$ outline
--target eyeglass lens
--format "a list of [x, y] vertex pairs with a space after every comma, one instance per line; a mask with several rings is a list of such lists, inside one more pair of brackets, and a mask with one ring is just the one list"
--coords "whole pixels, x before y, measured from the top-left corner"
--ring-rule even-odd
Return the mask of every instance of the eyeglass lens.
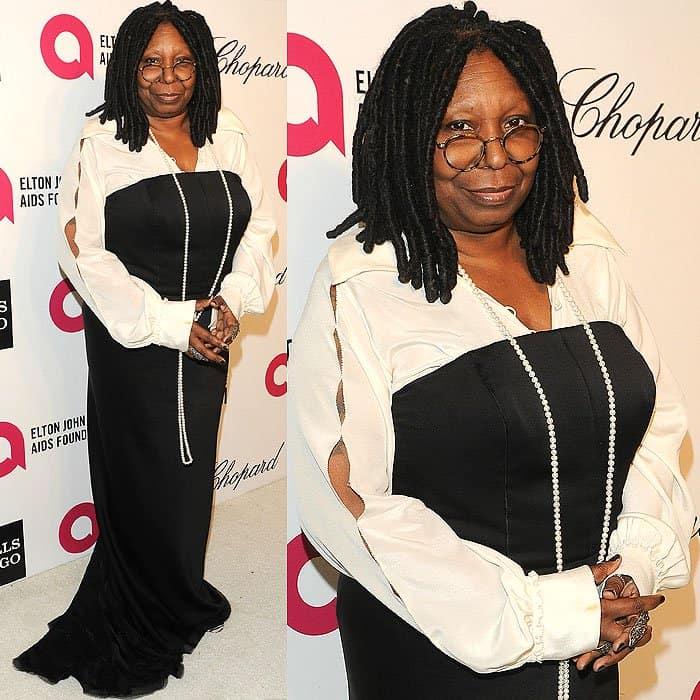
[[[533, 126], [524, 125], [515, 128], [506, 133], [503, 138], [503, 146], [507, 157], [513, 162], [520, 162], [527, 161], [538, 151], [541, 141], [541, 136], [539, 130]], [[464, 137], [451, 140], [447, 145], [445, 155], [448, 162], [452, 167], [461, 170], [468, 170], [477, 166], [485, 153], [485, 144], [479, 137]]]
[[[191, 77], [194, 71], [194, 64], [189, 61], [181, 61], [173, 65], [172, 68], [175, 78], [181, 81], [186, 81]], [[148, 82], [154, 82], [162, 80], [165, 67], [157, 64], [150, 64], [143, 67], [142, 72], [143, 78]]]

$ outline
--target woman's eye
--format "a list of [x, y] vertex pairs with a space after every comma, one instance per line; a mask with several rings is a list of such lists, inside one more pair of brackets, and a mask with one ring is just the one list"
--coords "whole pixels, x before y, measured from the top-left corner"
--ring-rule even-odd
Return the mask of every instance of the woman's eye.
[[474, 128], [468, 121], [462, 120], [456, 120], [448, 123], [447, 128], [452, 131], [459, 132], [475, 132]]
[[513, 117], [506, 122], [504, 126], [506, 130], [509, 130], [528, 123], [524, 117]]
[[160, 63], [160, 59], [159, 59], [155, 57], [151, 57], [143, 60], [144, 64], [151, 65]]

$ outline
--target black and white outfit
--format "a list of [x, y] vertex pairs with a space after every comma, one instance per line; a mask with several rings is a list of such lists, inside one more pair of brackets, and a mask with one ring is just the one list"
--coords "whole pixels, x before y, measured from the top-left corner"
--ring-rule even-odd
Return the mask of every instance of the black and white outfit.
[[[678, 451], [686, 426], [681, 394], [661, 361], [648, 325], [615, 262], [616, 242], [583, 206], [577, 203], [573, 245], [566, 259], [571, 273], [550, 287], [551, 331], [531, 332], [508, 309], [460, 277], [450, 304], [428, 304], [422, 291], [398, 282], [393, 247], [387, 242], [366, 255], [350, 231], [332, 244], [314, 279], [305, 310], [294, 337], [290, 383], [296, 427], [292, 432], [296, 491], [302, 527], [319, 552], [340, 571], [337, 611], [351, 700], [403, 697], [418, 700], [478, 698], [520, 700], [569, 697], [573, 700], [610, 700], [618, 697], [617, 670], [581, 674], [570, 664], [566, 689], [558, 688], [558, 662], [593, 649], [599, 644], [600, 601], [589, 565], [598, 561], [602, 534], [606, 554], [622, 554], [621, 572], [632, 574], [643, 594], [687, 583], [689, 576], [689, 544], [695, 512], [678, 467]], [[350, 460], [349, 486], [363, 499], [365, 510], [356, 521], [329, 484], [328, 458], [341, 438]], [[606, 381], [581, 318], [594, 334], [617, 403], [612, 411]], [[553, 503], [559, 508], [564, 571], [557, 572]], [[558, 485], [553, 489], [550, 421], [556, 432]], [[528, 371], [507, 337], [514, 337], [530, 365]], [[609, 438], [615, 445], [608, 498]], [[548, 400], [546, 413], [534, 384], [536, 378]], [[341, 385], [345, 418], [335, 404]], [[606, 502], [610, 509], [608, 532], [604, 527]], [[329, 292], [335, 286], [335, 310]]]
[[[164, 687], [169, 675], [182, 676], [182, 654], [192, 651], [205, 632], [223, 624], [231, 612], [227, 599], [203, 578], [206, 543], [209, 529], [218, 426], [227, 376], [226, 369], [185, 356], [197, 300], [219, 292], [235, 315], [263, 312], [275, 288], [271, 241], [276, 226], [262, 206], [262, 180], [248, 153], [244, 127], [230, 111], [221, 110], [213, 143], [199, 149], [196, 171], [183, 174], [151, 138], [138, 154], [116, 139], [114, 123], [88, 120], [65, 172], [60, 195], [60, 264], [84, 300], [84, 323], [89, 372], [87, 407], [91, 482], [100, 534], [82, 583], [68, 610], [49, 624], [49, 633], [15, 660], [15, 666], [54, 682], [73, 675], [88, 694], [123, 697], [146, 693]], [[79, 255], [74, 260], [62, 231], [74, 218]]]

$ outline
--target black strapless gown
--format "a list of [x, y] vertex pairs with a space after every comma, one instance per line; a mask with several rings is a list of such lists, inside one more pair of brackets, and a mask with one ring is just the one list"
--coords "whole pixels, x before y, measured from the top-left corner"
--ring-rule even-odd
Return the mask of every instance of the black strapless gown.
[[[177, 410], [177, 351], [154, 345], [129, 350], [113, 340], [95, 315], [84, 306], [85, 335], [89, 373], [87, 406], [90, 476], [100, 534], [81, 584], [67, 612], [49, 623], [49, 633], [13, 661], [16, 667], [54, 683], [71, 675], [78, 679], [86, 693], [101, 697], [133, 697], [163, 688], [169, 676], [182, 676], [182, 654], [191, 652], [206, 631], [221, 625], [230, 616], [230, 604], [218, 590], [204, 580], [204, 561], [211, 514], [217, 435], [227, 370], [184, 357], [183, 380], [188, 435], [194, 462], [186, 467], [180, 461]], [[105, 205], [105, 247], [118, 255], [130, 273], [148, 282], [165, 298], [180, 300], [184, 241], [184, 212], [172, 175], [161, 175], [140, 181], [108, 196]], [[191, 221], [188, 299], [207, 298], [223, 253], [229, 210], [221, 178], [216, 171], [178, 174], [187, 202]], [[232, 257], [249, 220], [252, 206], [237, 174], [226, 172], [235, 212], [230, 249], [224, 270], [231, 269]]]
[[[392, 492], [418, 498], [444, 518], [460, 537], [491, 547], [530, 570], [543, 574], [555, 572], [550, 462], [546, 426], [541, 405], [529, 379], [507, 340], [468, 352], [394, 393], [392, 405], [396, 442]], [[337, 611], [351, 700], [383, 700], [392, 696], [415, 700], [550, 700], [557, 697], [558, 662], [530, 664], [502, 673], [478, 674], [442, 653], [425, 637], [386, 608], [350, 577], [339, 577]], [[609, 425], [607, 396], [599, 368], [581, 325], [531, 334], [518, 338], [548, 396], [556, 426], [559, 458], [565, 569], [596, 562], [602, 530]], [[612, 523], [622, 508], [621, 496], [628, 469], [648, 425], [655, 401], [655, 384], [648, 366], [618, 325], [608, 322], [591, 323], [611, 375], [617, 403], [616, 462]], [[619, 694], [617, 669], [580, 673], [571, 665], [571, 700], [616, 700]]]

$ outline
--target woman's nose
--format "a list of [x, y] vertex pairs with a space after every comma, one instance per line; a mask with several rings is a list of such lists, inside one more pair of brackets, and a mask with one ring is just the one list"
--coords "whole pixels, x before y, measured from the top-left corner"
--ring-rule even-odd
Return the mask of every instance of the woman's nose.
[[177, 78], [174, 71], [176, 66], [172, 65], [170, 66], [163, 66], [162, 71], [162, 76], [161, 80], [165, 83], [171, 83], [176, 82]]
[[484, 141], [484, 155], [481, 166], [496, 170], [503, 168], [508, 161], [508, 159], [502, 144], [501, 138], [497, 136], [492, 136]]

